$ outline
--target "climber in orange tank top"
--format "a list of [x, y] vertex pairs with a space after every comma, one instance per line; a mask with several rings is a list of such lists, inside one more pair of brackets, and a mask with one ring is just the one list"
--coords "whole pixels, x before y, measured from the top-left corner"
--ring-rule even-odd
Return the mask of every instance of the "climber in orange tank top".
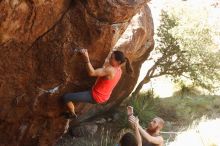
[[66, 117], [71, 118], [76, 117], [74, 102], [83, 102], [95, 104], [100, 104], [106, 102], [109, 98], [112, 92], [112, 91], [120, 79], [121, 77], [122, 72], [121, 67], [123, 63], [126, 63], [126, 70], [128, 73], [132, 73], [133, 71], [131, 67], [130, 63], [127, 57], [125, 57], [123, 53], [120, 51], [113, 51], [110, 58], [109, 59], [108, 63], [107, 63], [101, 68], [94, 69], [90, 61], [88, 53], [86, 49], [81, 49], [80, 52], [83, 56], [86, 66], [88, 72], [90, 76], [94, 76], [98, 78], [97, 79], [91, 90], [80, 92], [72, 93], [68, 93], [64, 95], [64, 101], [69, 111]]

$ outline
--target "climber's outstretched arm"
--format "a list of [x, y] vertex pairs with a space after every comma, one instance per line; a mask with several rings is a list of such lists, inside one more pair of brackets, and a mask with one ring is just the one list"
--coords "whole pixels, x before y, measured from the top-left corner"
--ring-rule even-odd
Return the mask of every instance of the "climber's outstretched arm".
[[81, 53], [84, 57], [84, 58], [86, 65], [87, 70], [90, 76], [102, 77], [103, 76], [110, 76], [114, 73], [113, 72], [111, 67], [107, 67], [95, 69], [94, 68], [91, 63], [89, 57], [87, 49], [82, 49]]

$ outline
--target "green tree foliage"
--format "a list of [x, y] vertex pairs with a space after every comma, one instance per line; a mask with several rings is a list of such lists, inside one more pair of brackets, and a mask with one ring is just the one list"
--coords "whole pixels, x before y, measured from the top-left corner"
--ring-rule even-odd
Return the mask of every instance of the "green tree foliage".
[[138, 85], [136, 89], [133, 93], [133, 97], [137, 95], [144, 84], [148, 83], [152, 78], [154, 78], [165, 75], [172, 77], [174, 81], [178, 81], [184, 78], [191, 80], [194, 85], [202, 87], [209, 90], [214, 89], [217, 84], [220, 80], [220, 52], [217, 48], [217, 46], [213, 41], [217, 34], [211, 28], [205, 18], [201, 22], [199, 17], [194, 18], [192, 15], [181, 15], [182, 11], [179, 13], [169, 13], [165, 11], [162, 11], [161, 16], [161, 20], [160, 25], [157, 31], [156, 38], [156, 46], [154, 52], [151, 54], [154, 61], [154, 63], [148, 71], [144, 78]]

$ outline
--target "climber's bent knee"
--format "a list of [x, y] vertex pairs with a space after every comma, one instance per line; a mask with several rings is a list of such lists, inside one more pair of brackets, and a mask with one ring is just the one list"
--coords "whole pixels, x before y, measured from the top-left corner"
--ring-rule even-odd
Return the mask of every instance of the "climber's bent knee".
[[71, 97], [71, 93], [66, 93], [68, 94], [65, 94], [63, 98], [64, 98], [64, 103], [67, 104], [67, 103], [72, 101]]

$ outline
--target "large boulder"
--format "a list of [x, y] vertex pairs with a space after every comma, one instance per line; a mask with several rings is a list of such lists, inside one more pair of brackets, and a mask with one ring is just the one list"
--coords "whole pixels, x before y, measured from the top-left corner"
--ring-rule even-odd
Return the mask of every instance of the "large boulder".
[[82, 121], [110, 109], [119, 104], [128, 96], [136, 84], [141, 65], [148, 56], [153, 47], [153, 25], [150, 11], [147, 5], [147, 0], [60, 0], [49, 1], [33, 0], [28, 1], [14, 0], [0, 1], [0, 86], [0, 145], [10, 146], [21, 145], [19, 146], [32, 145], [53, 145], [56, 141], [66, 130], [68, 125], [68, 121], [60, 117], [60, 113], [65, 110], [62, 100], [62, 95], [68, 92], [75, 92], [90, 89], [96, 79], [88, 76], [84, 64], [81, 60], [80, 56], [73, 53], [75, 47], [80, 46], [88, 49], [91, 60], [94, 67], [101, 67], [107, 57], [112, 49], [118, 49], [124, 51], [131, 61], [134, 68], [134, 75], [130, 76], [124, 72], [122, 78], [114, 91], [110, 100], [107, 104], [103, 105], [77, 104], [76, 109], [80, 116], [78, 122]]

